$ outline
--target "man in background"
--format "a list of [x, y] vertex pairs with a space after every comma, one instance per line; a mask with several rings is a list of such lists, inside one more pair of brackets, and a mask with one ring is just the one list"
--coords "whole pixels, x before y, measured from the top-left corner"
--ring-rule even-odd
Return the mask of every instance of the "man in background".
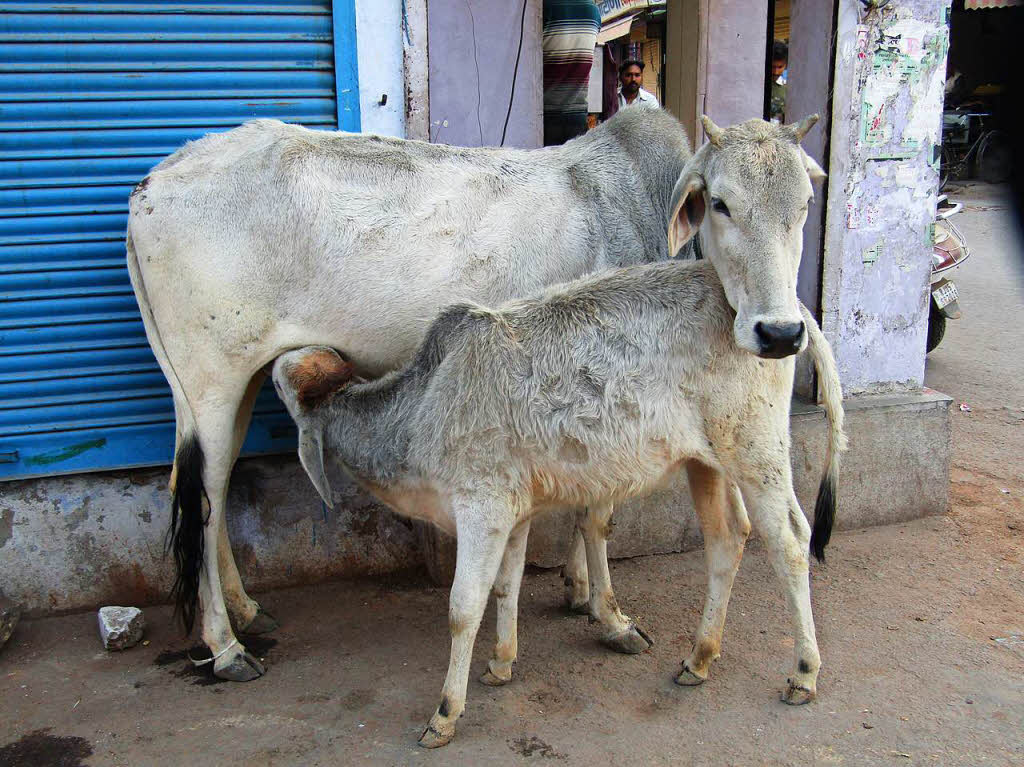
[[771, 88], [770, 117], [773, 121], [781, 123], [785, 122], [785, 109], [788, 57], [788, 45], [780, 40], [774, 40], [772, 54], [772, 73]]
[[620, 83], [618, 98], [620, 109], [630, 106], [635, 106], [647, 108], [658, 108], [659, 106], [656, 96], [642, 88], [642, 77], [645, 64], [638, 60], [625, 60], [619, 69]]
[[588, 87], [597, 35], [601, 25], [601, 14], [594, 0], [543, 0], [543, 15], [544, 145], [558, 145], [587, 131]]

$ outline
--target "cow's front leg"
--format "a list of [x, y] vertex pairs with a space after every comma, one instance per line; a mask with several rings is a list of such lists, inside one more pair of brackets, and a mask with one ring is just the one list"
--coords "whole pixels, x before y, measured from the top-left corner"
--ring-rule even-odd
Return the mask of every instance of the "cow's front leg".
[[512, 668], [517, 656], [517, 614], [520, 589], [525, 563], [526, 547], [530, 524], [528, 519], [516, 527], [510, 534], [494, 586], [496, 601], [497, 636], [493, 656], [480, 680], [486, 686], [499, 686], [508, 683], [512, 676]]
[[566, 606], [571, 613], [589, 615], [589, 579], [586, 558], [586, 550], [583, 535], [579, 525], [574, 524], [570, 546], [565, 565], [562, 571], [564, 581]]
[[809, 550], [810, 528], [796, 498], [788, 473], [788, 455], [787, 464], [779, 467], [781, 476], [785, 478], [784, 484], [763, 486], [758, 482], [743, 486], [743, 493], [754, 527], [765, 543], [775, 571], [782, 583], [793, 620], [795, 653], [794, 670], [788, 681], [781, 700], [792, 705], [808, 703], [816, 697], [816, 679], [821, 665], [812, 616], [809, 583]]
[[465, 505], [455, 509], [457, 540], [456, 572], [450, 595], [449, 622], [452, 641], [449, 667], [442, 691], [441, 702], [419, 740], [421, 747], [434, 748], [445, 745], [455, 736], [456, 723], [464, 710], [473, 645], [487, 603], [487, 599], [503, 556], [513, 524], [514, 514], [499, 505], [482, 503], [474, 506]]
[[689, 461], [687, 465], [689, 484], [696, 512], [702, 529], [707, 573], [707, 589], [704, 610], [692, 649], [675, 680], [679, 685], [692, 686], [702, 684], [707, 678], [712, 661], [719, 657], [727, 608], [735, 575], [739, 567], [750, 526], [739, 490], [735, 484], [728, 482], [722, 472], [695, 461]]
[[589, 586], [589, 607], [591, 616], [602, 625], [604, 632], [601, 642], [615, 651], [630, 654], [637, 654], [649, 648], [653, 643], [649, 636], [627, 616], [621, 613], [612, 589], [607, 556], [607, 540], [610, 535], [613, 506], [610, 502], [590, 506], [577, 514], [577, 526], [585, 543]]

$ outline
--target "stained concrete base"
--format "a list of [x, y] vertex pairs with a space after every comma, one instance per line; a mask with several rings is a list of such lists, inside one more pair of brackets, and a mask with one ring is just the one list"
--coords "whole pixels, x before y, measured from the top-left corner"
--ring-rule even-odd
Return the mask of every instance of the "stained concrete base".
[[[162, 554], [169, 513], [166, 468], [24, 480], [0, 484], [0, 582], [6, 595], [33, 614], [84, 609], [111, 603], [141, 606], [164, 601], [172, 579], [171, 562]], [[229, 531], [244, 581], [251, 592], [318, 581], [330, 577], [378, 574], [416, 567], [422, 562], [418, 539], [410, 523], [385, 510], [340, 476], [331, 477], [338, 497], [334, 512], [323, 505], [294, 456], [241, 460], [233, 475], [229, 503]], [[843, 529], [890, 523], [946, 511], [949, 502], [950, 398], [928, 390], [913, 394], [858, 396], [845, 402], [850, 449], [845, 455], [840, 481], [837, 526]], [[681, 551], [699, 546], [701, 538], [683, 475], [657, 492], [619, 507], [609, 551], [612, 558]], [[820, 407], [796, 404], [793, 409], [793, 464], [798, 496], [806, 512], [812, 510], [823, 466], [826, 422]], [[529, 561], [542, 566], [561, 565], [571, 530], [570, 514], [552, 514], [535, 521], [530, 538]]]

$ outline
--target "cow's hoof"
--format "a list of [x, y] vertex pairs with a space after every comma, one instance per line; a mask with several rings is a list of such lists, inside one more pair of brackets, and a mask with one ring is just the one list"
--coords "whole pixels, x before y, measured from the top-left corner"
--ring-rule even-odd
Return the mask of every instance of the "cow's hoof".
[[793, 682], [792, 680], [788, 680], [788, 685], [786, 690], [781, 697], [782, 701], [789, 705], [803, 705], [809, 703], [817, 697], [815, 691], [806, 687]]
[[436, 713], [418, 740], [418, 745], [425, 748], [438, 748], [448, 744], [454, 738], [455, 732], [455, 722], [444, 720]]
[[614, 635], [604, 637], [600, 640], [605, 646], [617, 652], [625, 654], [639, 654], [653, 646], [653, 642], [647, 633], [635, 624], [631, 623], [626, 630]]
[[512, 669], [511, 664], [507, 664], [507, 668], [502, 664], [496, 664], [493, 660], [490, 661], [487, 669], [481, 676], [479, 680], [482, 684], [493, 687], [502, 686], [510, 682], [512, 677]]
[[674, 680], [676, 684], [689, 687], [698, 686], [704, 683], [707, 677], [702, 677], [693, 672], [684, 662], [681, 670]]
[[[214, 675], [223, 679], [240, 682], [251, 681], [265, 674], [265, 668], [249, 651], [243, 651], [230, 658], [219, 659], [214, 668]], [[221, 660], [225, 661], [222, 665]]]
[[589, 601], [585, 601], [578, 603], [573, 603], [571, 600], [567, 599], [566, 604], [567, 609], [570, 614], [579, 615], [589, 615], [590, 613]]
[[279, 623], [272, 615], [260, 608], [248, 625], [240, 629], [238, 633], [249, 635], [257, 635], [269, 633], [279, 628]]

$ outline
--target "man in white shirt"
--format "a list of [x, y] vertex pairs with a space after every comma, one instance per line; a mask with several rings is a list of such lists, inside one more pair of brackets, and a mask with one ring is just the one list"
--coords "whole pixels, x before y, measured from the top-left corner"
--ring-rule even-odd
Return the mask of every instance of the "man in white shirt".
[[642, 75], [645, 65], [643, 61], [635, 60], [625, 60], [619, 69], [620, 85], [618, 96], [619, 109], [629, 106], [636, 106], [646, 108], [659, 108], [657, 98], [652, 94], [641, 87]]

